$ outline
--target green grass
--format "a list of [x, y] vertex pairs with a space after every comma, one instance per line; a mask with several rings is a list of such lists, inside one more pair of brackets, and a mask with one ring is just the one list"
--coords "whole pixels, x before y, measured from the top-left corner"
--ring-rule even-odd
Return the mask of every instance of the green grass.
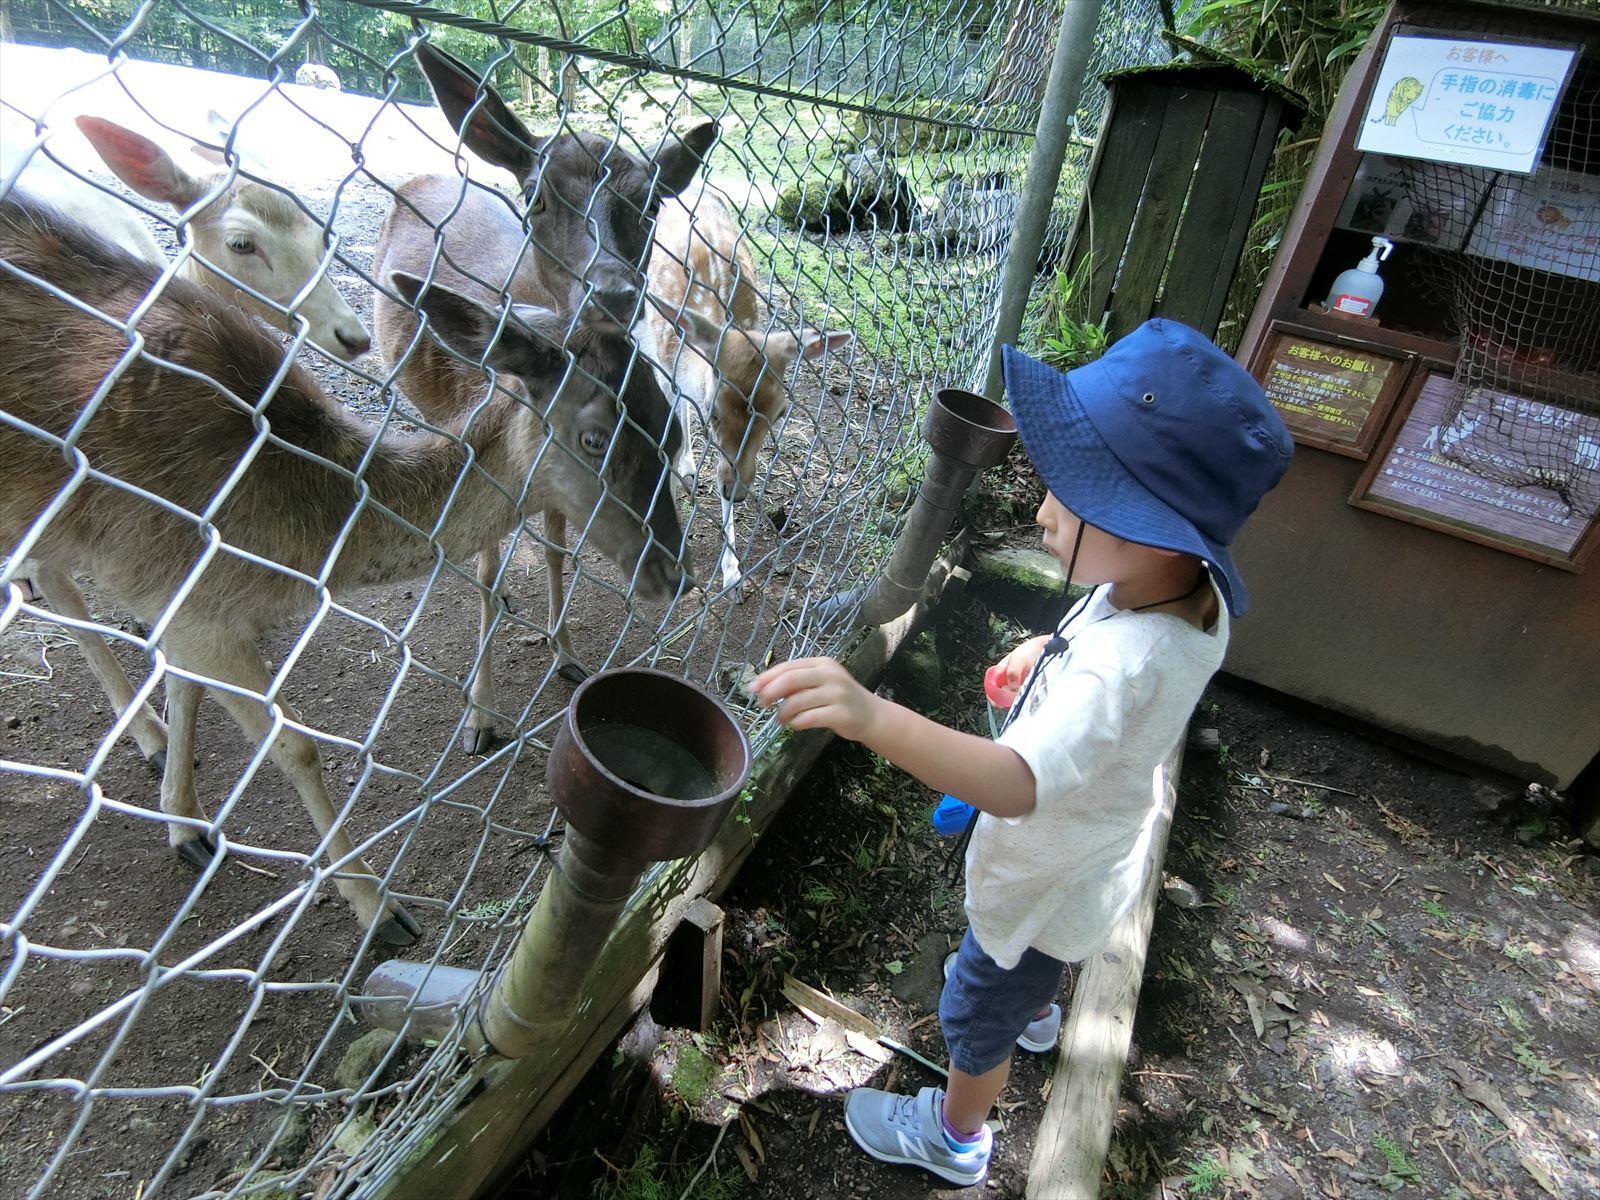
[[1381, 1133], [1374, 1137], [1374, 1145], [1384, 1159], [1390, 1176], [1401, 1182], [1412, 1182], [1420, 1178], [1420, 1171], [1409, 1159], [1404, 1150], [1396, 1141]]

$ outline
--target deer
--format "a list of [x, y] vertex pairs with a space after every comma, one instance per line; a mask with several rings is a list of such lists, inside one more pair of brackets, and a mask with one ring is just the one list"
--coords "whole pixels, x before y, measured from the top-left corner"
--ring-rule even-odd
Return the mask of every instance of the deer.
[[650, 299], [637, 332], [640, 346], [656, 364], [664, 392], [675, 397], [674, 409], [684, 448], [674, 470], [679, 480], [693, 481], [697, 474], [687, 427], [691, 408], [707, 425], [716, 456], [721, 508], [721, 548], [719, 568], [723, 589], [737, 602], [742, 600], [743, 573], [735, 548], [734, 505], [749, 496], [763, 443], [774, 442], [790, 403], [791, 376], [797, 359], [818, 359], [849, 345], [854, 335], [805, 327], [797, 334], [760, 323], [758, 297], [760, 282], [744, 231], [720, 198], [703, 185], [694, 197], [679, 196], [660, 206], [648, 268]]
[[[324, 586], [335, 594], [415, 578], [434, 570], [439, 559], [459, 561], [511, 530], [525, 504], [586, 524], [601, 551], [634, 575], [642, 595], [671, 595], [682, 585], [682, 531], [670, 489], [670, 407], [650, 373], [632, 369], [633, 345], [610, 325], [570, 327], [569, 317], [529, 303], [498, 310], [404, 272], [389, 276], [390, 286], [425, 316], [427, 328], [454, 351], [496, 373], [485, 397], [459, 435], [382, 433], [340, 405], [257, 323], [204, 289], [161, 273], [42, 204], [13, 194], [0, 209], [0, 337], [9, 361], [0, 376], [0, 460], [7, 464], [7, 486], [0, 490], [0, 548], [14, 565], [0, 569], [0, 589], [25, 557], [92, 578], [105, 597], [158, 629], [167, 668], [168, 746], [159, 799], [172, 850], [203, 869], [217, 850], [194, 784], [195, 716], [202, 690], [210, 689], [249, 739], [263, 745], [305, 804], [337, 874], [336, 887], [374, 938], [400, 946], [415, 940], [421, 927], [383, 888], [341, 823], [328, 794], [319, 752], [278, 690], [257, 643], [267, 630], [316, 610]], [[133, 353], [121, 323], [142, 306]], [[29, 276], [104, 313], [97, 315], [30, 281]]]
[[[421, 40], [414, 53], [439, 107], [466, 146], [484, 161], [506, 169], [522, 186], [521, 202], [454, 176], [426, 175], [402, 183], [381, 228], [375, 252], [375, 279], [397, 270], [440, 281], [456, 291], [488, 302], [502, 295], [573, 316], [591, 312], [625, 330], [639, 307], [650, 222], [664, 199], [691, 184], [718, 133], [715, 123], [702, 123], [680, 137], [668, 133], [648, 160], [591, 133], [560, 133], [541, 138], [530, 132], [497, 93], [457, 58]], [[416, 315], [379, 288], [374, 295], [374, 327], [380, 353], [409, 399], [428, 421], [446, 426], [467, 411], [480, 388], [432, 346], [423, 345], [401, 362], [413, 338]], [[479, 656], [468, 687], [468, 719], [461, 743], [466, 754], [482, 754], [492, 745], [496, 705], [491, 637], [502, 603], [502, 555], [497, 541], [484, 544], [477, 559], [480, 606]], [[558, 507], [543, 516], [550, 639], [557, 673], [579, 683], [588, 674], [574, 651], [564, 620], [567, 519]]]
[[[298, 201], [278, 187], [239, 176], [229, 183], [222, 154], [196, 143], [194, 162], [186, 167], [151, 140], [109, 119], [85, 114], [75, 124], [108, 168], [136, 193], [184, 212], [199, 204], [183, 226], [195, 252], [182, 260], [177, 274], [276, 327], [293, 329], [296, 319], [282, 311], [292, 308], [307, 325], [310, 340], [340, 359], [354, 360], [370, 349], [370, 334], [325, 274], [324, 229], [300, 208]], [[38, 149], [5, 146], [6, 169], [16, 159], [23, 166], [14, 189], [45, 203], [155, 269], [166, 270], [169, 259], [131, 205], [62, 167]], [[16, 578], [28, 595], [42, 596], [55, 611], [76, 621], [90, 621], [86, 600], [69, 575], [44, 563], [23, 563]], [[135, 690], [103, 639], [83, 630], [76, 639], [92, 671], [119, 713], [133, 704]], [[166, 726], [148, 703], [140, 701], [128, 729], [146, 760], [158, 771], [165, 770]], [[226, 143], [227, 125], [215, 111], [208, 114], [209, 128]], [[310, 291], [298, 306], [293, 302], [310, 284]]]

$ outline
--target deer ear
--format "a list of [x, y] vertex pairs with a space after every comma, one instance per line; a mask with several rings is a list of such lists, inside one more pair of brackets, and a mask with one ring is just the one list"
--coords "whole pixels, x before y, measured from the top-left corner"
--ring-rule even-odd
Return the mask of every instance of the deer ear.
[[656, 188], [660, 196], [676, 196], [688, 187], [702, 167], [719, 132], [716, 122], [706, 122], [682, 135], [667, 132], [651, 159], [659, 172]]
[[396, 270], [389, 275], [390, 286], [419, 313], [426, 315], [433, 333], [445, 345], [464, 357], [474, 361], [483, 361], [499, 325], [499, 314], [474, 300], [437, 283], [426, 283], [422, 278]]
[[505, 168], [521, 184], [533, 174], [536, 139], [488, 84], [480, 81], [463, 62], [426, 41], [416, 43], [416, 57], [439, 107], [468, 148], [487, 162]]
[[853, 342], [853, 332], [824, 332], [808, 328], [804, 330], [800, 341], [799, 350], [802, 357], [812, 359], [822, 357], [827, 353], [841, 350]]
[[724, 326], [691, 308], [675, 305], [653, 293], [646, 293], [649, 302], [665, 322], [676, 330], [679, 336], [691, 349], [714, 365], [718, 349], [724, 335]]
[[153, 141], [112, 121], [89, 115], [80, 115], [75, 122], [110, 170], [132, 189], [147, 198], [185, 210], [209, 190], [205, 181], [187, 172]]

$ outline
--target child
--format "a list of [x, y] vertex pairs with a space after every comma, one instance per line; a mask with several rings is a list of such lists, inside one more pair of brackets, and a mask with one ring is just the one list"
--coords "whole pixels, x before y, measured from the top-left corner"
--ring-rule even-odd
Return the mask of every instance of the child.
[[1098, 585], [1065, 618], [1054, 637], [1025, 642], [1004, 659], [1008, 685], [1020, 692], [1009, 723], [996, 742], [951, 730], [867, 691], [832, 659], [795, 659], [764, 672], [751, 685], [760, 702], [796, 730], [823, 727], [864, 744], [932, 788], [961, 797], [980, 811], [966, 856], [968, 929], [947, 975], [939, 1012], [951, 1060], [947, 1090], [925, 1087], [914, 1098], [860, 1087], [846, 1097], [845, 1126], [869, 1156], [919, 1166], [950, 1182], [968, 1186], [985, 1178], [993, 1143], [985, 1121], [1008, 1076], [1013, 1044], [1048, 1049], [1055, 1044], [1060, 1012], [1053, 1004], [1067, 962], [1093, 955], [1134, 899], [1157, 811], [1152, 772], [1169, 755], [1226, 648], [1230, 616], [1246, 610], [1247, 592], [1227, 549], [1239, 527], [1286, 471], [1293, 446], [1280, 418], [1248, 373], [1194, 329], [1156, 318], [1127, 335], [1098, 360], [1064, 375], [1005, 347], [1005, 381], [1025, 449], [1048, 491], [1037, 515], [1045, 548], [1061, 565], [1068, 581]]

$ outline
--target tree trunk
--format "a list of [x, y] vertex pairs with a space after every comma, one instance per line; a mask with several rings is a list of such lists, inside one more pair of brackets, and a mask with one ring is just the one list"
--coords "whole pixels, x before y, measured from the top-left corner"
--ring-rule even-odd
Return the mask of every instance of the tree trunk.
[[532, 65], [529, 60], [529, 53], [526, 47], [518, 47], [515, 59], [521, 98], [524, 104], [532, 107], [537, 104], [537, 97], [532, 70]]

